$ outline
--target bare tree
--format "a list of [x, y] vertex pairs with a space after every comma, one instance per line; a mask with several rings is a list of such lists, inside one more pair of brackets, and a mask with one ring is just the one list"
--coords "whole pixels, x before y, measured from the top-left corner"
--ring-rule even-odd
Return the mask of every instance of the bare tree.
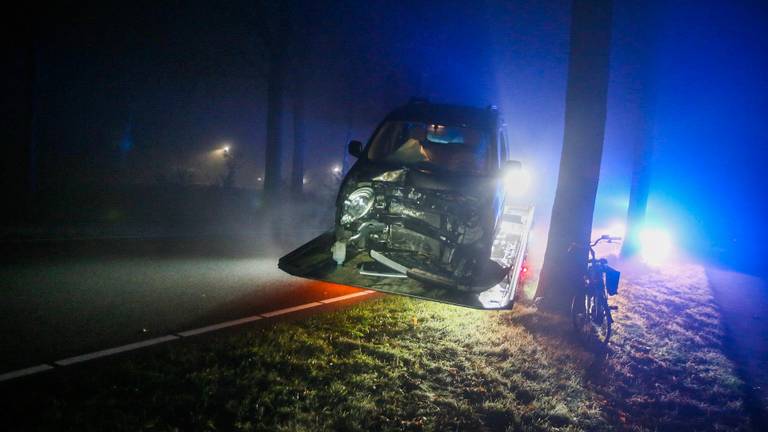
[[290, 187], [292, 196], [298, 198], [302, 197], [304, 180], [304, 163], [306, 143], [306, 90], [308, 63], [308, 54], [309, 44], [307, 40], [307, 18], [308, 14], [306, 8], [296, 12], [291, 20], [292, 32], [290, 51], [292, 52], [290, 64], [292, 83], [293, 148]]
[[259, 1], [256, 10], [256, 22], [259, 37], [265, 49], [267, 71], [263, 74], [267, 84], [267, 114], [264, 185], [265, 201], [269, 204], [277, 201], [282, 188], [283, 118], [286, 110], [284, 99], [292, 81], [293, 134], [294, 138], [293, 155], [289, 180], [292, 194], [300, 195], [303, 189], [305, 137], [305, 47], [306, 14], [286, 1]]
[[306, 121], [305, 110], [305, 82], [304, 71], [297, 71], [294, 81], [293, 104], [293, 149], [291, 179], [291, 195], [297, 198], [301, 197], [303, 192], [304, 172], [304, 161], [306, 141], [306, 132], [305, 125]]
[[270, 2], [262, 1], [257, 3], [256, 13], [255, 17], [258, 34], [265, 50], [267, 70], [265, 74], [267, 86], [267, 109], [264, 190], [264, 199], [268, 205], [275, 202], [278, 198], [282, 184], [282, 121], [284, 113], [284, 96], [286, 81], [285, 77], [287, 65], [288, 54], [285, 50], [290, 32], [290, 13], [287, 1]]
[[653, 151], [653, 145], [650, 133], [646, 133], [635, 141], [633, 148], [633, 165], [628, 208], [625, 240], [622, 246], [621, 254], [622, 258], [629, 258], [635, 255], [639, 250], [639, 241], [640, 233], [645, 222], [649, 194], [651, 174], [651, 163]]
[[645, 221], [651, 178], [652, 160], [654, 151], [653, 136], [654, 101], [652, 63], [652, 37], [653, 29], [652, 22], [654, 11], [650, 2], [636, 1], [622, 4], [626, 14], [630, 14], [632, 28], [623, 30], [631, 35], [627, 49], [631, 54], [632, 87], [627, 90], [631, 97], [628, 101], [634, 108], [635, 118], [633, 132], [630, 138], [633, 151], [633, 165], [627, 217], [627, 229], [621, 253], [623, 258], [633, 257], [639, 249], [639, 236]]
[[583, 244], [589, 241], [600, 169], [605, 128], [612, 13], [613, 5], [612, 0], [573, 0], [570, 51], [566, 100], [565, 127], [558, 182], [552, 215], [545, 258], [537, 294], [542, 300], [540, 304], [550, 310], [563, 311], [567, 309], [573, 294], [578, 287], [585, 267], [586, 256], [583, 250], [579, 253], [569, 252], [572, 244]]

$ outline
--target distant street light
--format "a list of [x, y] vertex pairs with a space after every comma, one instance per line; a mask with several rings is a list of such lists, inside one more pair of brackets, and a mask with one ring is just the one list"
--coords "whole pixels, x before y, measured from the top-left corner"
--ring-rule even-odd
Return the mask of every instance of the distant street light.
[[226, 141], [220, 143], [214, 147], [209, 150], [206, 154], [207, 158], [214, 162], [227, 161], [231, 159], [234, 155], [234, 149], [230, 142]]
[[223, 143], [221, 147], [217, 152], [223, 160], [226, 167], [226, 171], [224, 175], [221, 179], [221, 184], [226, 187], [229, 188], [233, 187], [235, 183], [235, 179], [237, 168], [237, 162], [234, 157], [230, 143]]
[[342, 171], [341, 167], [338, 165], [334, 165], [332, 169], [332, 173], [336, 174], [340, 174]]

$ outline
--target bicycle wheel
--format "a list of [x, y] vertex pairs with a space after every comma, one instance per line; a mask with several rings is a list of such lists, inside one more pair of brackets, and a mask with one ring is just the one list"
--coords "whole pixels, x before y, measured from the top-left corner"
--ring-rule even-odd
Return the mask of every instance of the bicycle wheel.
[[596, 341], [603, 345], [607, 344], [611, 334], [611, 327], [612, 321], [604, 298], [602, 299], [596, 296], [592, 296], [585, 293], [579, 293], [574, 296], [571, 303], [571, 319], [574, 330], [584, 342], [588, 344], [593, 341]]
[[573, 329], [581, 339], [586, 340], [588, 339], [591, 332], [591, 326], [588, 311], [589, 296], [584, 293], [579, 293], [573, 296], [571, 304], [571, 318]]
[[593, 297], [592, 304], [591, 322], [595, 336], [600, 343], [607, 345], [612, 332], [612, 319], [606, 298], [602, 295]]

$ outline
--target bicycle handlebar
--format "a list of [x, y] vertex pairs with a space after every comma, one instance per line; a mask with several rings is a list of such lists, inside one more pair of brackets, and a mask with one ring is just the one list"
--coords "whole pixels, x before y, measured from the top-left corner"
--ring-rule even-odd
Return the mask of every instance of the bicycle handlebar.
[[597, 244], [604, 240], [610, 243], [618, 242], [622, 240], [622, 237], [617, 236], [603, 235], [602, 236], [593, 241], [589, 246], [589, 253], [592, 261], [596, 259], [596, 254], [594, 248]]
[[617, 236], [603, 235], [602, 236], [598, 238], [590, 244], [590, 248], [595, 246], [599, 243], [604, 240], [608, 242], [609, 243], [617, 242], [622, 240], [622, 237]]
[[[589, 243], [587, 248], [592, 259], [595, 259], [595, 252], [593, 248], [599, 243], [604, 240], [610, 243], [618, 242], [622, 240], [623, 237], [606, 235], [602, 235], [602, 236], [598, 238], [591, 243]], [[577, 243], [572, 243], [569, 248], [569, 252], [580, 248]]]

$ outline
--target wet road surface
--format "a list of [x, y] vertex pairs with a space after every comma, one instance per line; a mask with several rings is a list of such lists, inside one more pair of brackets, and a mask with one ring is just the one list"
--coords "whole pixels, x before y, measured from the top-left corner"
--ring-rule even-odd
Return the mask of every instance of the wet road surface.
[[361, 291], [350, 287], [304, 280], [283, 273], [276, 266], [278, 257], [290, 248], [266, 247], [261, 238], [227, 238], [143, 239], [3, 245], [4, 262], [0, 266], [0, 287], [3, 297], [0, 307], [0, 373], [88, 352], [140, 341], [244, 317]]

